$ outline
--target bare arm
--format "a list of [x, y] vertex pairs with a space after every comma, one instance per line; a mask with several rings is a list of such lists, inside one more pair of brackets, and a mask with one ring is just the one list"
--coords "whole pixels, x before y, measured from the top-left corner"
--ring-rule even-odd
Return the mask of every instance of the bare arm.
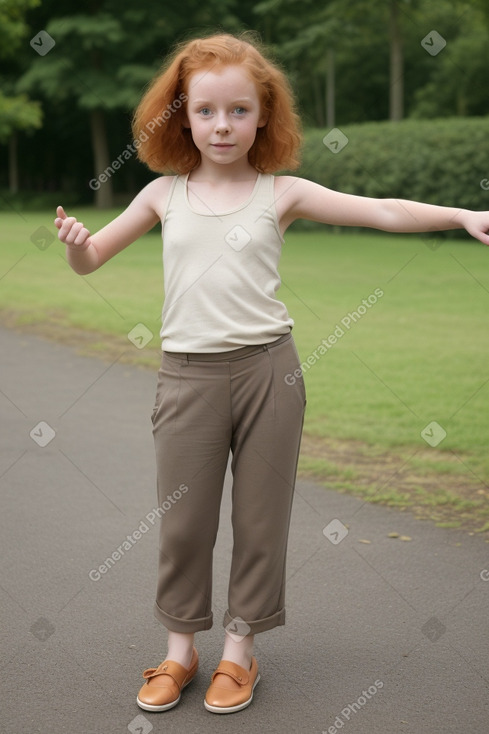
[[307, 180], [294, 177], [282, 177], [288, 180], [281, 183], [284, 200], [282, 204], [287, 225], [299, 217], [325, 223], [347, 226], [369, 227], [392, 232], [423, 232], [465, 228], [471, 235], [485, 244], [489, 246], [489, 212], [476, 212], [453, 207], [446, 207], [399, 199], [381, 199], [351, 195], [337, 192]]
[[156, 179], [144, 188], [121, 214], [93, 235], [84, 226], [82, 222], [78, 222], [74, 217], [68, 217], [61, 206], [57, 208], [57, 217], [54, 222], [59, 231], [58, 236], [60, 240], [66, 244], [66, 254], [68, 262], [75, 272], [82, 275], [90, 273], [97, 269], [107, 261], [152, 228], [159, 221], [162, 202], [168, 186], [168, 180]]

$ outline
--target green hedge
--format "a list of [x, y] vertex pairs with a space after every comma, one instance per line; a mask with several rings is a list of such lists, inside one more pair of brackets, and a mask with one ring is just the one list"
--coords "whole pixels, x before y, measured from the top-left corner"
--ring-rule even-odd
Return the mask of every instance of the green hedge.
[[[348, 139], [347, 145], [333, 153], [322, 140], [331, 131], [320, 129], [306, 130], [301, 169], [293, 173], [339, 191], [374, 197], [411, 199], [436, 204], [480, 210], [489, 209], [489, 181], [489, 117], [427, 120], [407, 120], [395, 123], [389, 122], [366, 123], [344, 126], [339, 129]], [[337, 136], [333, 134], [330, 139], [336, 141]]]

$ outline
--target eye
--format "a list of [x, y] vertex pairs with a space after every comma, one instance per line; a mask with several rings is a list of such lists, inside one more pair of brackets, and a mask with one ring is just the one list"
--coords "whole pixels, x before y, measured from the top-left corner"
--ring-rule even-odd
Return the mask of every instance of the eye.
[[234, 111], [239, 115], [242, 115], [246, 113], [248, 111], [243, 107], [240, 106], [236, 107]]
[[211, 112], [210, 108], [206, 107], [204, 107], [199, 110], [199, 113], [204, 116], [207, 116], [212, 113]]

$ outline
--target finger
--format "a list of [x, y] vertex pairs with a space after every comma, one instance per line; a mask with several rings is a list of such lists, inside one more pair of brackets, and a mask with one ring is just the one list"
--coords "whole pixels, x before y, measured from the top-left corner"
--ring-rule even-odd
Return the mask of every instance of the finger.
[[58, 206], [56, 210], [57, 217], [54, 221], [55, 226], [59, 229], [61, 228], [63, 222], [67, 217], [67, 216], [62, 206]]
[[73, 244], [76, 246], [79, 246], [84, 245], [89, 238], [90, 236], [90, 232], [85, 228], [84, 228], [82, 224], [82, 228], [76, 238]]
[[77, 238], [82, 230], [84, 226], [82, 222], [79, 222], [75, 220], [68, 231], [64, 240], [66, 244], [74, 244]]
[[[80, 227], [76, 227], [77, 224], [79, 224], [74, 217], [69, 217], [62, 221], [62, 224], [58, 234], [58, 238], [64, 243], [71, 244], [77, 235], [79, 231]], [[75, 232], [72, 231], [75, 226]]]
[[58, 237], [60, 241], [65, 242], [71, 228], [76, 221], [76, 218], [70, 218], [62, 219], [58, 218], [55, 223], [59, 230]]

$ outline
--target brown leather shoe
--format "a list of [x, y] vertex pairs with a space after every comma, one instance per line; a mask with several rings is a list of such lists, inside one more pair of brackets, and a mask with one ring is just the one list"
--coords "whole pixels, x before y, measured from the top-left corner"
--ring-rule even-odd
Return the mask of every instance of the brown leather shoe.
[[176, 661], [166, 660], [156, 668], [148, 668], [142, 673], [146, 681], [141, 688], [137, 697], [137, 704], [144, 710], [155, 712], [165, 711], [177, 705], [181, 697], [181, 691], [194, 677], [198, 668], [198, 653], [194, 646], [190, 667], [186, 669]]
[[249, 671], [233, 662], [222, 660], [212, 676], [211, 683], [207, 691], [204, 702], [205, 708], [214, 713], [232, 713], [243, 709], [251, 703], [254, 689], [260, 678], [256, 659], [252, 656], [251, 665]]

